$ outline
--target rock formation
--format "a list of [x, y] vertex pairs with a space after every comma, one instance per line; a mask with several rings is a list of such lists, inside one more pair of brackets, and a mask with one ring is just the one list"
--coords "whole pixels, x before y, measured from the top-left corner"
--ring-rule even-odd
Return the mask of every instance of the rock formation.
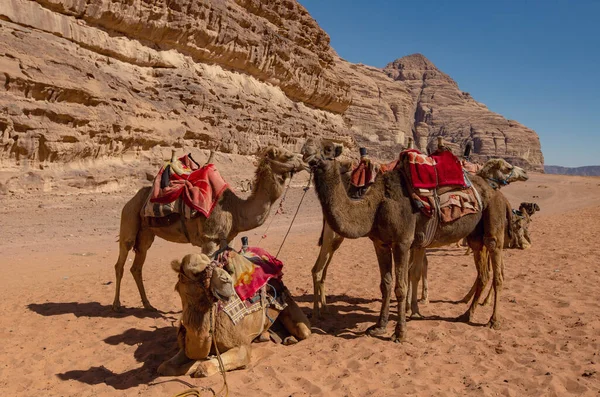
[[[419, 54], [402, 58], [381, 69], [344, 62], [330, 47], [329, 38], [302, 6], [291, 0], [159, 0], [151, 2], [115, 2], [108, 0], [0, 0], [0, 170], [5, 173], [54, 169], [85, 162], [85, 170], [110, 162], [122, 165], [128, 161], [158, 165], [172, 146], [184, 151], [213, 149], [234, 155], [253, 155], [270, 143], [298, 151], [307, 136], [328, 135], [352, 145], [357, 143], [368, 146], [376, 157], [392, 159], [411, 134], [423, 149], [440, 134], [459, 151], [469, 138], [475, 145], [475, 152], [484, 158], [498, 155], [529, 168], [542, 169], [543, 160], [536, 132], [492, 112], [459, 90], [458, 85]], [[8, 178], [0, 176], [0, 186]]]

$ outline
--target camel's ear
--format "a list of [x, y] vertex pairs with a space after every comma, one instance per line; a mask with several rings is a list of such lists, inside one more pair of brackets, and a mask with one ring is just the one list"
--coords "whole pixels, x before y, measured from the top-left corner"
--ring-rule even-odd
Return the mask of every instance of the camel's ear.
[[534, 203], [534, 207], [536, 211], [540, 211], [540, 208], [538, 204], [536, 203]]
[[171, 267], [176, 273], [180, 273], [181, 271], [181, 262], [177, 260], [173, 260], [171, 263]]

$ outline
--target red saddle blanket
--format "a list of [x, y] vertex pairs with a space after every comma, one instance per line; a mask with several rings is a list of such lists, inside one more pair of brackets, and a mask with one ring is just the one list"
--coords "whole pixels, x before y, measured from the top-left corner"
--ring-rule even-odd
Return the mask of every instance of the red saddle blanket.
[[443, 186], [449, 186], [454, 185], [466, 187], [462, 166], [458, 158], [449, 151], [445, 150], [436, 152], [430, 156], [427, 156], [414, 149], [404, 150], [400, 155], [401, 159], [408, 158], [407, 166], [411, 181], [414, 188], [431, 189]]
[[246, 252], [240, 253], [233, 251], [226, 252], [226, 260], [230, 268], [233, 270], [234, 288], [239, 298], [243, 301], [254, 296], [258, 290], [262, 288], [270, 279], [275, 278], [280, 279], [282, 276], [283, 263], [274, 257], [265, 250], [258, 247], [249, 247]]
[[362, 187], [366, 186], [370, 184], [374, 181], [376, 174], [373, 163], [369, 160], [361, 160], [357, 167], [352, 171], [351, 176], [351, 184], [356, 187]]
[[[179, 159], [180, 163], [185, 173], [179, 174], [168, 169], [169, 165], [164, 165], [155, 178], [153, 184], [153, 190], [150, 198], [150, 202], [164, 204], [171, 203], [180, 198], [181, 198], [186, 205], [208, 217], [216, 205], [220, 197], [229, 186], [223, 179], [213, 164], [209, 164], [203, 167], [199, 168], [187, 154]], [[165, 180], [162, 175], [166, 172], [169, 173], [168, 183], [165, 187]]]

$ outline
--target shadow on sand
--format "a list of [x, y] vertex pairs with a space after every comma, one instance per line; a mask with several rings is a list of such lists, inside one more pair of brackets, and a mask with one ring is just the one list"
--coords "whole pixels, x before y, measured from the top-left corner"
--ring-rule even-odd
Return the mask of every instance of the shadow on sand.
[[74, 302], [50, 302], [38, 304], [36, 303], [29, 304], [27, 307], [32, 311], [43, 316], [50, 316], [66, 314], [73, 314], [77, 317], [91, 317], [114, 318], [120, 318], [132, 316], [139, 318], [169, 318], [168, 314], [177, 314], [174, 312], [168, 312], [152, 311], [141, 308], [122, 308], [122, 311], [118, 312], [113, 311], [111, 305], [103, 305], [98, 302], [88, 302], [84, 303]]
[[57, 374], [58, 378], [62, 380], [74, 380], [91, 385], [105, 384], [119, 390], [124, 390], [144, 384], [148, 384], [158, 377], [157, 368], [163, 361], [173, 356], [178, 351], [176, 328], [168, 326], [151, 330], [142, 330], [131, 328], [120, 334], [106, 338], [104, 342], [111, 345], [118, 345], [122, 343], [131, 346], [138, 346], [134, 354], [135, 359], [143, 364], [142, 366], [120, 374], [115, 373], [103, 366], [93, 366], [86, 370], [74, 370], [63, 373]]

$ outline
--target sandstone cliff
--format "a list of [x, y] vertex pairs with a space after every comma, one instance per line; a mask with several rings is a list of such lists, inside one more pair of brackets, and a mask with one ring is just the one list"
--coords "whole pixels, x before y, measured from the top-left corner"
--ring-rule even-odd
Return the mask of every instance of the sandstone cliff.
[[[483, 157], [502, 156], [529, 168], [542, 169], [543, 159], [535, 132], [490, 111], [459, 90], [457, 84], [420, 55], [407, 56], [381, 69], [343, 62], [330, 47], [329, 38], [302, 6], [291, 0], [159, 0], [148, 2], [115, 2], [108, 0], [0, 0], [0, 168], [0, 184], [14, 191], [22, 181], [5, 182], [26, 168], [32, 178], [45, 170], [77, 170], [80, 177], [94, 179], [107, 170], [93, 174], [92, 169], [109, 165], [131, 173], [130, 162], [154, 169], [174, 146], [182, 151], [214, 149], [234, 155], [253, 155], [270, 143], [298, 151], [307, 136], [333, 136], [351, 145], [365, 145], [378, 157], [392, 159], [410, 136], [415, 136], [422, 150], [438, 135], [443, 135], [459, 152], [468, 139], [475, 143], [475, 152]], [[51, 189], [57, 184], [56, 176], [53, 183], [44, 182], [44, 188]]]

